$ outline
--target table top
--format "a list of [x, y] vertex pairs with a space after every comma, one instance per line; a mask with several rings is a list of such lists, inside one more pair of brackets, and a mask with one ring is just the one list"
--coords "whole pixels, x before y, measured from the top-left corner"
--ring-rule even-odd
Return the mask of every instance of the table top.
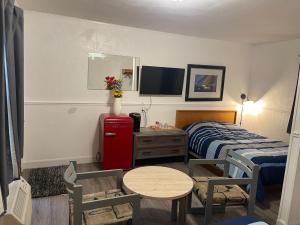
[[163, 199], [178, 199], [183, 197], [187, 195], [192, 191], [193, 185], [193, 180], [189, 176], [182, 172], [178, 170], [166, 167], [158, 166], [146, 166], [134, 169], [126, 173], [123, 179], [124, 186], [130, 191], [137, 193], [146, 198]]
[[146, 128], [142, 128], [141, 127], [140, 132], [134, 132], [134, 135], [137, 136], [157, 136], [155, 135], [164, 136], [181, 135], [186, 135], [186, 132], [184, 130], [176, 128], [172, 129], [156, 129]]

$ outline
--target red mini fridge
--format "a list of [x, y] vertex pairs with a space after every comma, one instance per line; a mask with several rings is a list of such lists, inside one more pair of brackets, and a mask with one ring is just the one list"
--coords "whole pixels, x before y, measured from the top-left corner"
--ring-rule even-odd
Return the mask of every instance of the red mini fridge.
[[133, 134], [133, 121], [131, 117], [124, 115], [117, 116], [110, 114], [102, 114], [100, 118], [101, 127], [100, 130], [100, 152], [102, 164], [102, 168], [105, 170], [112, 169], [122, 169], [127, 170], [132, 168], [132, 164]]

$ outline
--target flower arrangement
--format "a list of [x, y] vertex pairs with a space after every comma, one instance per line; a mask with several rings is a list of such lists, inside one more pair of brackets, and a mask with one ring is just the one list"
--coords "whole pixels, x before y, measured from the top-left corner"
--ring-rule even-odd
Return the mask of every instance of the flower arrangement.
[[106, 84], [106, 88], [107, 90], [111, 90], [112, 92], [112, 96], [116, 98], [121, 98], [123, 94], [122, 89], [122, 79], [117, 79], [113, 76], [107, 76], [104, 81]]

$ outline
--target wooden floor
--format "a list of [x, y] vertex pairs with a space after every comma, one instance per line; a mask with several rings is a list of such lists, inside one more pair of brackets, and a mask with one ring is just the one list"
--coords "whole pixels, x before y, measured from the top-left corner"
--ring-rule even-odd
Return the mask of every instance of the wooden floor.
[[[68, 225], [68, 208], [67, 201], [68, 197], [65, 195], [51, 197], [34, 199], [33, 202], [33, 206], [32, 225]], [[171, 201], [160, 201], [156, 200], [142, 199], [141, 203], [140, 220], [142, 225], [174, 225], [177, 223], [171, 222], [170, 217]], [[258, 203], [255, 212], [257, 217], [263, 220], [271, 225], [276, 224], [277, 215], [280, 202], [280, 190], [274, 190], [268, 191], [267, 198], [263, 204]], [[113, 178], [103, 178], [99, 179], [95, 179], [80, 181], [84, 186], [84, 193], [91, 193], [115, 187]], [[215, 214], [212, 222], [217, 222], [247, 214], [245, 208], [241, 207], [227, 208], [225, 214]], [[203, 224], [203, 216], [199, 215], [187, 215], [187, 225], [199, 225]], [[161, 165], [178, 169], [184, 172], [187, 172], [187, 168], [185, 164], [180, 162], [173, 163], [159, 164]], [[99, 169], [96, 164], [84, 164], [79, 166], [79, 171], [91, 171]], [[195, 175], [210, 175], [211, 173], [200, 166], [195, 168]], [[193, 204], [194, 206], [201, 204], [194, 198]]]

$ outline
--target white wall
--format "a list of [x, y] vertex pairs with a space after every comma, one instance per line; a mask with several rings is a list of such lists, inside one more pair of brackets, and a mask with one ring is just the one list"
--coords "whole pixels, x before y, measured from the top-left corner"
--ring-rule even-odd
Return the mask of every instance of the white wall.
[[[109, 91], [92, 91], [87, 89], [88, 53], [98, 51], [113, 54], [137, 56], [141, 58], [141, 65], [150, 65], [186, 68], [188, 63], [195, 64], [226, 65], [226, 74], [224, 98], [224, 102], [205, 102], [185, 103], [184, 94], [180, 97], [167, 97], [153, 98], [153, 105], [149, 113], [151, 123], [157, 120], [174, 124], [176, 109], [193, 108], [197, 109], [202, 108], [235, 109], [241, 92], [248, 92], [251, 47], [247, 45], [221, 41], [204, 39], [127, 27], [114, 25], [34, 12], [26, 11], [25, 16], [25, 155], [23, 160], [24, 168], [30, 166], [43, 166], [58, 164], [75, 158], [81, 162], [88, 162], [93, 159], [98, 148], [98, 119], [100, 114], [109, 111]], [[148, 104], [149, 98], [139, 97], [137, 92], [126, 92], [123, 101], [123, 112], [140, 111], [143, 104]]]
[[280, 207], [277, 221], [277, 225], [300, 225], [300, 216], [299, 212], [300, 202], [299, 190], [300, 186], [300, 129], [300, 100], [299, 96], [300, 90], [300, 83], [298, 83], [297, 98], [295, 104], [294, 121], [291, 134], [289, 150], [286, 167], [285, 176], [282, 192]]
[[252, 100], [257, 101], [261, 100], [265, 105], [263, 111], [256, 116], [247, 116], [245, 120], [245, 126], [249, 129], [269, 137], [280, 139], [287, 142], [289, 141], [289, 136], [286, 132], [288, 122], [292, 106], [298, 73], [299, 66], [300, 40], [296, 40], [276, 43], [253, 46], [253, 53], [249, 87], [249, 96]]
[[[286, 131], [295, 91], [300, 59], [298, 56], [300, 52], [300, 39], [290, 41], [268, 44], [260, 45], [253, 47], [253, 55], [250, 78], [249, 89], [250, 98], [256, 101], [259, 100], [264, 101], [265, 107], [262, 112], [256, 116], [251, 116], [247, 115], [245, 123], [246, 127], [267, 136], [281, 139], [289, 143], [289, 137]], [[298, 190], [300, 186], [300, 173], [299, 146], [300, 140], [299, 131], [300, 127], [299, 100], [299, 89], [298, 92], [298, 104], [296, 104], [294, 131], [291, 137], [290, 146], [287, 163], [287, 168], [285, 174], [285, 181], [283, 187], [281, 202], [277, 224], [280, 225], [296, 225], [300, 223], [299, 211], [300, 201]]]

